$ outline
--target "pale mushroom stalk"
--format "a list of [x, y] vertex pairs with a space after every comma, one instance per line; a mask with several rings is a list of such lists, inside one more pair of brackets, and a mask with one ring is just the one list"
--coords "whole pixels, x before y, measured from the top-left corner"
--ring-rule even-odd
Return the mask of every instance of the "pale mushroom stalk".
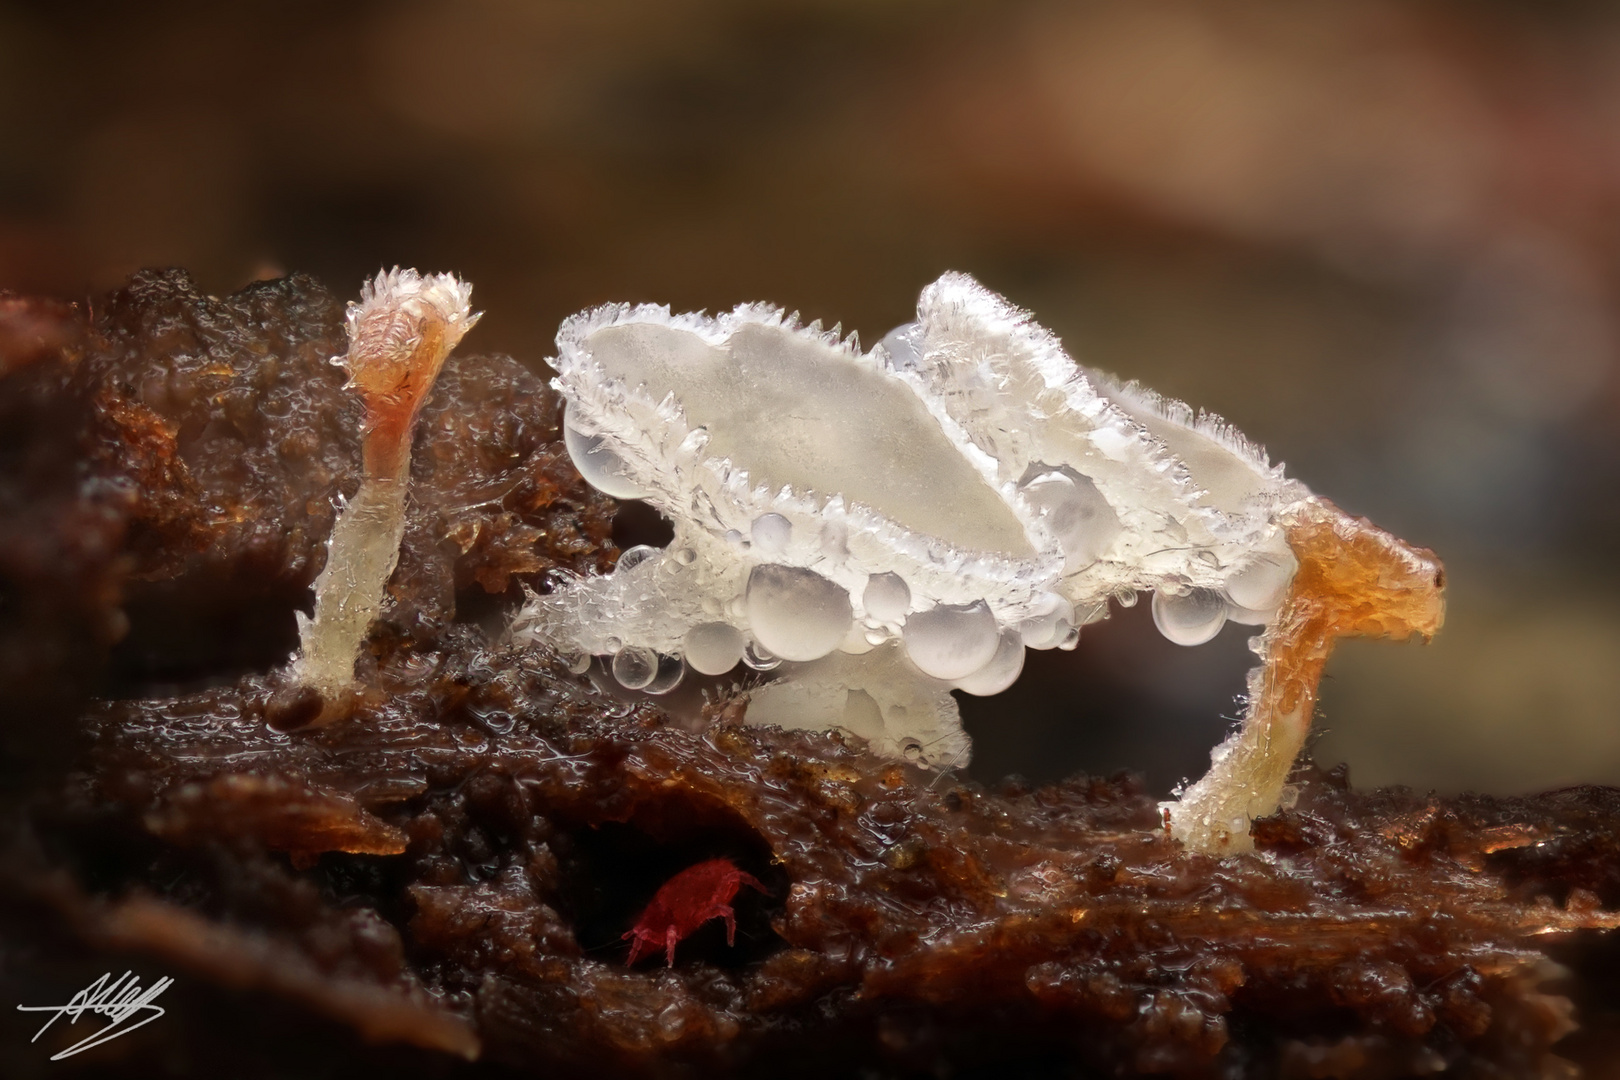
[[[394, 269], [363, 285], [360, 301], [348, 304], [347, 321], [350, 343], [347, 356], [334, 359], [350, 373], [349, 386], [359, 391], [365, 403], [361, 482], [357, 493], [339, 511], [328, 546], [327, 563], [314, 583], [315, 609], [312, 619], [299, 612], [300, 650], [293, 668], [294, 682], [318, 691], [328, 703], [343, 696], [354, 683], [354, 665], [370, 627], [382, 609], [385, 587], [397, 563], [403, 531], [411, 460], [411, 440], [417, 416], [448, 354], [480, 317], [469, 310], [471, 286], [448, 274], [421, 276], [414, 269]], [[316, 722], [335, 718], [329, 704]]]

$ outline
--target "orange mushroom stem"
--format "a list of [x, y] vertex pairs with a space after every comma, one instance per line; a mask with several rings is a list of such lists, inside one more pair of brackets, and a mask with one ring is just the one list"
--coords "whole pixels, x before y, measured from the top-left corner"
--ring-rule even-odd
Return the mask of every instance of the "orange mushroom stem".
[[1162, 805], [1170, 833], [1191, 848], [1213, 853], [1250, 850], [1250, 822], [1278, 810], [1292, 765], [1307, 739], [1325, 663], [1340, 636], [1431, 639], [1444, 622], [1444, 568], [1431, 550], [1412, 547], [1363, 519], [1350, 516], [1326, 499], [1311, 496], [1284, 510], [1281, 523], [1299, 566], [1281, 610], [1262, 638], [1262, 665], [1250, 673], [1247, 708], [1239, 729], [1212, 752], [1212, 769], [1174, 801]]

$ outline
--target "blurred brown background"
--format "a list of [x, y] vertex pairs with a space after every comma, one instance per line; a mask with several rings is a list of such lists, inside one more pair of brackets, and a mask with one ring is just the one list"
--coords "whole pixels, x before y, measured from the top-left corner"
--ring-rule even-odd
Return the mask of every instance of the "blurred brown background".
[[[1447, 558], [1451, 622], [1429, 649], [1356, 642], [1330, 664], [1317, 757], [1349, 762], [1357, 782], [1513, 791], [1581, 781], [1620, 783], [1620, 274], [1620, 14], [1612, 5], [1548, 0], [1442, 2], [1193, 0], [1074, 2], [939, 0], [461, 0], [455, 3], [213, 3], [0, 4], [0, 287], [84, 297], [143, 265], [183, 264], [216, 293], [291, 269], [313, 271], [342, 293], [394, 262], [469, 276], [486, 317], [468, 346], [542, 364], [560, 317], [603, 300], [650, 300], [713, 309], [764, 298], [875, 337], [907, 318], [919, 288], [947, 267], [967, 270], [1037, 313], [1080, 358], [1227, 415], [1312, 487]], [[1199, 650], [1177, 650], [1155, 636], [1141, 606], [1088, 633], [1076, 654], [1040, 654], [1008, 699], [970, 705], [980, 777], [1142, 767], [1159, 790], [1202, 769], [1248, 665], [1240, 627]]]

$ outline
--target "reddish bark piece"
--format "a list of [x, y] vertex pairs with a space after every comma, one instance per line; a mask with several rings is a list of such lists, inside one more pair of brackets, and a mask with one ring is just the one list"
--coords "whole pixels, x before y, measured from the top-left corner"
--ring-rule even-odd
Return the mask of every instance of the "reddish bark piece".
[[696, 864], [675, 875], [659, 889], [633, 926], [621, 938], [634, 940], [626, 966], [633, 965], [644, 951], [653, 951], [661, 943], [665, 948], [667, 965], [673, 967], [676, 945], [709, 920], [720, 917], [726, 922], [727, 945], [734, 945], [735, 917], [730, 903], [744, 884], [762, 893], [768, 892], [757, 879], [736, 867], [730, 859], [719, 857]]

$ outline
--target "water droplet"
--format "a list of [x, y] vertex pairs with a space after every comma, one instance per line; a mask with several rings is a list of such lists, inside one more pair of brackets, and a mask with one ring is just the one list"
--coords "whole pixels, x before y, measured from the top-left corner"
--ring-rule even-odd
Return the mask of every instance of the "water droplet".
[[618, 636], [608, 636], [604, 642], [604, 648], [607, 654], [617, 654], [623, 647], [623, 642]]
[[766, 671], [773, 670], [781, 664], [781, 659], [777, 657], [754, 641], [748, 641], [744, 648], [742, 659], [749, 668], [758, 671]]
[[1000, 693], [1015, 682], [1024, 667], [1025, 649], [1019, 630], [1009, 629], [1002, 632], [994, 655], [987, 664], [955, 684], [956, 688], [976, 696], [989, 696]]
[[659, 654], [657, 658], [657, 665], [654, 677], [644, 688], [646, 693], [654, 695], [665, 694], [675, 689], [682, 681], [686, 672], [686, 662], [679, 656]]
[[707, 594], [700, 599], [700, 606], [704, 613], [711, 616], [718, 616], [722, 610], [722, 605], [718, 598]]
[[1226, 594], [1239, 607], [1264, 612], [1275, 610], [1281, 603], [1297, 569], [1297, 562], [1290, 554], [1286, 556], [1266, 554], [1258, 556], [1234, 572], [1226, 580]]
[[1020, 491], [1041, 516], [1046, 527], [1053, 533], [1064, 553], [1064, 570], [1073, 574], [1097, 561], [1109, 548], [1121, 532], [1121, 525], [1117, 515], [1091, 479], [1066, 466], [1055, 468], [1034, 462], [1026, 472]]
[[838, 646], [838, 651], [851, 655], [862, 655], [872, 650], [878, 642], [869, 642], [866, 630], [860, 624], [852, 622], [848, 632]]
[[1072, 626], [1065, 628], [1062, 638], [1056, 647], [1062, 651], [1072, 651], [1076, 648], [1081, 637], [1080, 628]]
[[639, 690], [651, 684], [658, 672], [659, 656], [653, 650], [637, 646], [631, 646], [623, 649], [614, 656], [611, 666], [612, 673], [617, 681], [628, 689]]
[[645, 562], [662, 556], [661, 549], [646, 545], [636, 545], [622, 552], [615, 566], [615, 573], [619, 572], [628, 571]]
[[901, 745], [902, 754], [909, 760], [913, 762], [921, 762], [923, 755], [923, 747], [917, 739], [905, 739]]
[[765, 647], [784, 660], [803, 661], [818, 659], [833, 651], [843, 639], [854, 618], [848, 593], [834, 582], [810, 570], [774, 564], [764, 564], [754, 568], [749, 577], [746, 592], [747, 617], [755, 637]]
[[730, 671], [743, 657], [745, 640], [743, 634], [735, 627], [725, 622], [710, 622], [693, 627], [684, 637], [683, 648], [687, 661], [694, 670], [706, 675], [718, 675]]
[[767, 556], [777, 555], [785, 551], [791, 539], [793, 525], [784, 516], [774, 513], [765, 513], [755, 520], [751, 527], [751, 535], [754, 547], [761, 554]]
[[896, 622], [905, 616], [910, 604], [911, 594], [909, 587], [900, 575], [890, 572], [870, 575], [862, 596], [862, 605], [870, 617], [887, 622]]
[[587, 482], [604, 493], [619, 499], [645, 499], [651, 493], [631, 478], [624, 460], [604, 436], [584, 434], [574, 426], [569, 415], [571, 405], [564, 415], [565, 446], [573, 463]]
[[890, 331], [879, 341], [878, 346], [888, 354], [891, 367], [896, 370], [906, 370], [915, 368], [920, 362], [920, 352], [918, 344], [921, 328], [916, 322], [909, 322], [896, 327]]
[[971, 674], [990, 661], [998, 647], [999, 628], [988, 606], [981, 600], [968, 605], [941, 605], [909, 616], [903, 634], [907, 652], [913, 663], [926, 674], [942, 680], [953, 681]]
[[1113, 596], [1113, 600], [1123, 608], [1131, 608], [1135, 606], [1138, 601], [1138, 596], [1135, 590], [1127, 588], [1122, 588], [1114, 592]]
[[1046, 593], [1036, 599], [1038, 613], [1018, 626], [1024, 645], [1030, 648], [1045, 650], [1057, 647], [1061, 641], [1065, 630], [1075, 622], [1075, 607], [1067, 599], [1054, 593]]
[[591, 655], [584, 650], [567, 650], [560, 654], [569, 672], [576, 675], [584, 673], [589, 670], [592, 660]]
[[1213, 589], [1195, 588], [1184, 594], [1172, 594], [1162, 590], [1154, 592], [1151, 606], [1155, 625], [1167, 639], [1177, 644], [1188, 646], [1201, 644], [1215, 638], [1226, 621], [1228, 606], [1225, 596]]
[[673, 554], [674, 561], [682, 566], [691, 566], [697, 560], [697, 555], [695, 551], [690, 548], [683, 547], [676, 550]]
[[890, 637], [889, 633], [885, 630], [876, 628], [866, 630], [864, 635], [867, 642], [874, 646], [881, 644]]

